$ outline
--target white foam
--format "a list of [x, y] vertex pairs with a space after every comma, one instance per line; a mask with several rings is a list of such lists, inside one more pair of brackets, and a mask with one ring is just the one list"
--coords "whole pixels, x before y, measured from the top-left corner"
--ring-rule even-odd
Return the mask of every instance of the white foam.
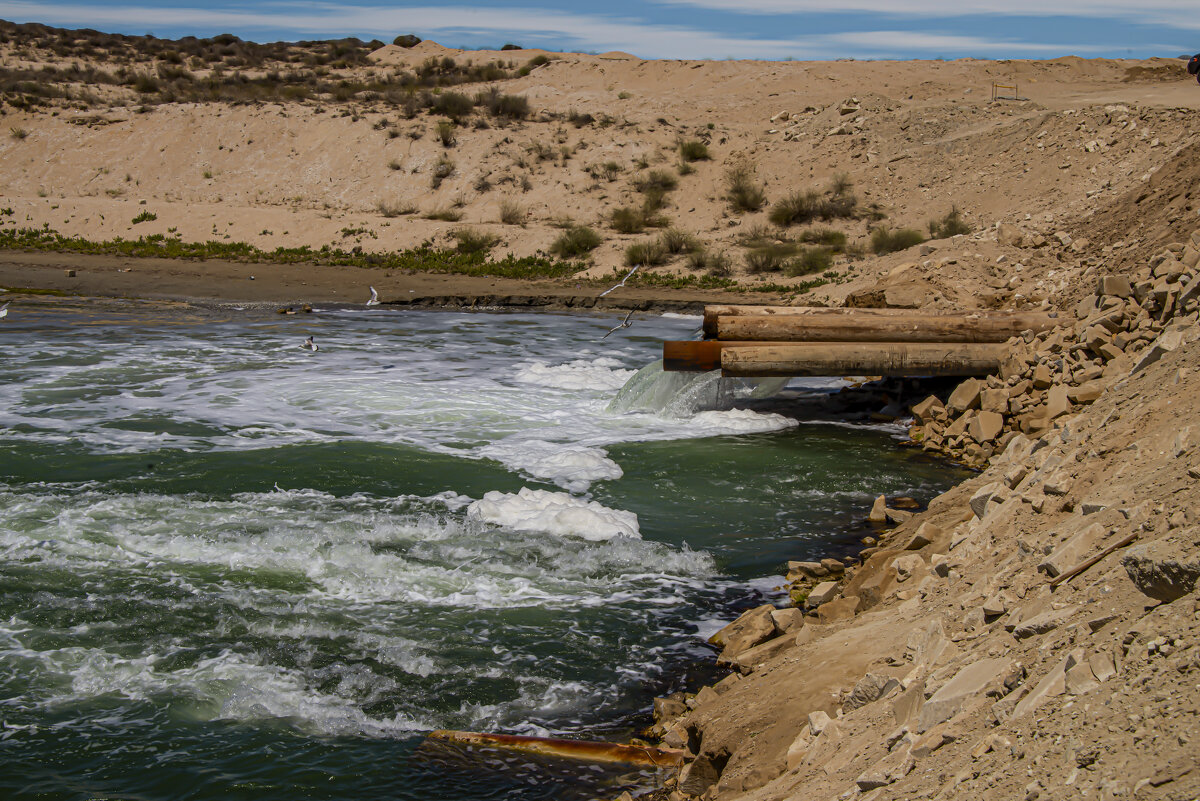
[[495, 459], [510, 468], [521, 471], [532, 477], [548, 480], [572, 492], [578, 493], [586, 491], [593, 481], [620, 479], [624, 473], [619, 465], [607, 457], [607, 453], [602, 449], [555, 443], [539, 439], [510, 439], [481, 448], [480, 456]]
[[562, 536], [576, 536], [595, 542], [621, 537], [640, 539], [639, 525], [636, 513], [611, 509], [596, 502], [582, 500], [563, 493], [525, 488], [514, 494], [492, 491], [469, 506], [467, 512], [469, 518], [506, 527], [518, 531], [533, 531]]
[[636, 371], [622, 368], [621, 363], [614, 359], [606, 357], [591, 360], [576, 360], [563, 364], [549, 365], [539, 360], [520, 368], [514, 377], [518, 382], [571, 391], [585, 391], [612, 392], [620, 389]]
[[703, 320], [703, 315], [688, 314], [672, 312], [665, 312], [660, 316], [664, 319], [695, 320]]
[[708, 435], [732, 435], [776, 431], [799, 426], [798, 422], [791, 418], [771, 413], [761, 413], [745, 409], [733, 409], [729, 410], [699, 412], [688, 421], [690, 426], [701, 429]]

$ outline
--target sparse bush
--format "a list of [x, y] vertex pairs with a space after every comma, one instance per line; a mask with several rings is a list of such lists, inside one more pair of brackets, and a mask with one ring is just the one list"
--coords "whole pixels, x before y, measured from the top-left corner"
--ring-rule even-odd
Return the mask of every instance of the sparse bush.
[[710, 160], [710, 155], [707, 146], [703, 141], [697, 140], [684, 140], [679, 143], [680, 158], [685, 162], [691, 162], [705, 160]]
[[147, 211], [143, 211], [132, 219], [132, 224], [138, 224], [144, 222], [157, 220], [157, 214]]
[[595, 117], [589, 113], [579, 113], [573, 109], [568, 112], [567, 118], [568, 122], [572, 123], [576, 128], [581, 128], [586, 126], [595, 122]]
[[971, 226], [962, 219], [961, 214], [955, 205], [942, 219], [932, 220], [928, 223], [931, 238], [938, 239], [947, 238], [957, 235], [969, 234], [972, 230]]
[[398, 36], [393, 40], [393, 44], [405, 48], [411, 48], [423, 41], [418, 37], [412, 34], [407, 34]]
[[645, 216], [652, 216], [666, 205], [666, 191], [658, 187], [652, 187], [645, 191], [643, 198], [643, 211]]
[[512, 225], [524, 225], [526, 218], [526, 212], [523, 206], [515, 200], [509, 198], [501, 201], [499, 205], [499, 219], [503, 224]]
[[649, 266], [655, 266], [665, 263], [668, 254], [660, 240], [655, 239], [629, 245], [625, 252], [625, 265], [631, 267], [636, 265]]
[[418, 210], [416, 206], [410, 203], [404, 203], [382, 200], [378, 202], [376, 207], [381, 215], [387, 218], [392, 218], [405, 215], [415, 214]]
[[611, 183], [623, 169], [619, 163], [614, 161], [608, 161], [599, 166], [600, 175]]
[[470, 116], [475, 105], [471, 98], [462, 93], [450, 91], [441, 93], [434, 96], [429, 110], [433, 113], [443, 115], [457, 121]]
[[906, 249], [926, 241], [924, 237], [918, 230], [905, 228], [893, 231], [885, 226], [879, 226], [871, 232], [871, 249], [877, 255], [882, 255]]
[[826, 247], [818, 246], [803, 249], [798, 257], [788, 262], [783, 269], [788, 276], [794, 277], [823, 272], [831, 268], [832, 264], [832, 251]]
[[678, 185], [677, 177], [663, 170], [652, 170], [634, 178], [632, 184], [638, 192], [647, 193], [657, 190], [664, 193], [674, 190]]
[[454, 122], [450, 120], [442, 120], [437, 123], [436, 130], [436, 137], [443, 147], [448, 148], [453, 147], [456, 143]]
[[13, 126], [14, 127], [10, 127], [10, 136], [15, 139], [19, 140], [23, 140], [28, 137], [29, 132], [25, 128]]
[[438, 208], [430, 211], [424, 215], [425, 219], [450, 222], [456, 222], [460, 221], [462, 217], [462, 213], [453, 209]]
[[682, 177], [689, 175], [695, 172], [695, 167], [689, 162], [682, 161], [677, 164], [676, 169], [677, 173]]
[[614, 210], [611, 217], [611, 225], [613, 229], [621, 233], [629, 234], [640, 233], [645, 226], [644, 212], [640, 209], [629, 207], [621, 207]]
[[792, 242], [776, 242], [770, 244], [759, 246], [748, 251], [744, 257], [747, 270], [752, 273], [779, 272], [796, 254], [799, 248]]
[[675, 228], [669, 228], [660, 235], [660, 242], [669, 254], [692, 253], [702, 250], [700, 243], [695, 236]]
[[782, 227], [810, 222], [815, 219], [827, 220], [853, 217], [857, 214], [858, 201], [851, 189], [851, 184], [847, 176], [839, 174], [833, 180], [827, 192], [823, 195], [811, 190], [796, 192], [777, 202], [770, 212], [770, 218], [773, 223]]
[[764, 190], [756, 181], [754, 163], [742, 160], [728, 169], [726, 175], [726, 198], [735, 213], [753, 212], [762, 208], [766, 201]]
[[823, 246], [836, 253], [843, 252], [847, 245], [847, 237], [845, 233], [831, 229], [818, 228], [805, 231], [799, 235], [799, 241], [808, 244], [815, 244]]
[[600, 235], [587, 226], [572, 226], [559, 236], [550, 247], [550, 253], [561, 258], [575, 258], [586, 255], [603, 243]]
[[473, 184], [473, 188], [478, 192], [482, 194], [491, 190], [492, 185], [487, 175], [480, 175]]
[[506, 118], [516, 120], [524, 119], [530, 114], [530, 107], [528, 101], [524, 96], [503, 94], [497, 88], [493, 87], [477, 94], [475, 98], [475, 104], [485, 108], [489, 114], [495, 117]]
[[456, 251], [463, 254], [485, 253], [501, 241], [499, 236], [486, 232], [482, 232], [471, 229], [459, 229], [450, 234], [457, 240]]
[[798, 223], [808, 222], [817, 217], [821, 200], [819, 195], [813, 190], [795, 192], [778, 201], [772, 208], [769, 214], [769, 218], [772, 223], [782, 227]]

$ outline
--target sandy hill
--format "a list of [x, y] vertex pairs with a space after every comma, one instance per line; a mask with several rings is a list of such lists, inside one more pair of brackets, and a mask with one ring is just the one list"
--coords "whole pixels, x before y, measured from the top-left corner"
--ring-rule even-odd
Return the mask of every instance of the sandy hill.
[[[0, 42], [0, 69], [10, 90], [3, 109], [10, 134], [0, 140], [0, 172], [8, 227], [48, 225], [63, 234], [103, 239], [161, 234], [197, 241], [245, 241], [266, 249], [301, 245], [393, 251], [421, 244], [450, 245], [464, 227], [496, 237], [495, 256], [547, 251], [571, 224], [591, 227], [601, 244], [581, 256], [594, 276], [646, 261], [671, 274], [726, 273], [750, 283], [829, 281], [803, 298], [837, 302], [882, 280], [906, 283], [909, 302], [1039, 304], [1055, 294], [1050, 272], [1060, 281], [1095, 264], [1123, 219], [1146, 220], [1143, 195], [1160, 166], [1186, 157], [1200, 94], [1186, 81], [1181, 62], [1060, 59], [1049, 61], [854, 62], [646, 61], [625, 54], [581, 55], [532, 51], [460, 51], [423, 41], [415, 47], [353, 45], [257, 51], [240, 42], [188, 50], [98, 42], [84, 60], [67, 36], [41, 35]], [[956, 207], [973, 234], [876, 258], [869, 237], [877, 227], [926, 229]], [[1051, 243], [1026, 254], [1020, 276], [997, 275], [994, 225], [1011, 222]], [[810, 193], [825, 197], [838, 178], [856, 203], [846, 216], [771, 224]], [[1118, 238], [1135, 259], [1188, 232], [1189, 220], [1164, 212], [1154, 225]], [[734, 172], [742, 179], [741, 209], [729, 200]], [[503, 108], [504, 97], [524, 99], [516, 110]], [[458, 94], [484, 104], [457, 108]], [[817, 246], [832, 257], [801, 258]], [[666, 226], [679, 235], [659, 246]], [[156, 219], [132, 223], [144, 211]]]

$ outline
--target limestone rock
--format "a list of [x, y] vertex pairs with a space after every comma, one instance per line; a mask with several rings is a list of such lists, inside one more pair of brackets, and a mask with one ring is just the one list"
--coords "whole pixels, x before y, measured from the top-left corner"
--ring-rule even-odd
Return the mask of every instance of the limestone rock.
[[979, 407], [982, 391], [984, 384], [975, 378], [970, 378], [961, 383], [952, 393], [948, 399], [947, 406], [951, 411], [960, 412]]
[[[1056, 577], [1085, 559], [1093, 553], [1107, 534], [1107, 529], [1098, 523], [1093, 523], [1072, 537], [1057, 549], [1038, 566], [1038, 570], [1052, 578]], [[1045, 488], [1048, 494], [1053, 487]]]
[[719, 780], [721, 770], [716, 761], [709, 755], [701, 754], [696, 760], [684, 766], [678, 777], [678, 788], [681, 792], [691, 795], [701, 795]]
[[804, 624], [804, 618], [802, 610], [793, 607], [772, 610], [771, 616], [777, 633], [784, 634], [800, 627]]
[[838, 583], [833, 581], [827, 581], [819, 584], [811, 590], [806, 600], [806, 606], [813, 608], [820, 606], [832, 600], [837, 594], [839, 587]]
[[911, 410], [915, 419], [920, 423], [925, 424], [934, 420], [943, 413], [945, 408], [941, 400], [935, 396], [931, 395], [924, 400], [913, 406]]
[[764, 641], [775, 634], [775, 627], [772, 615], [776, 608], [768, 603], [748, 611], [713, 635], [708, 642], [723, 648], [722, 656], [730, 659], [742, 652]]
[[1002, 491], [1002, 485], [998, 482], [993, 482], [982, 487], [970, 498], [969, 505], [971, 509], [978, 518], [982, 518], [986, 515], [988, 502]]
[[1076, 607], [1071, 606], [1060, 610], [1051, 610], [1035, 616], [1016, 625], [1012, 631], [1014, 638], [1023, 639], [1048, 632], [1056, 628], [1064, 622], [1076, 611]]
[[937, 690], [924, 704], [919, 715], [917, 731], [924, 732], [945, 721], [977, 702], [982, 701], [983, 691], [990, 683], [1003, 679], [1013, 668], [1013, 660], [1004, 658], [982, 659], [963, 668], [949, 681]]
[[883, 494], [876, 498], [867, 519], [871, 522], [883, 523], [887, 521], [887, 515], [886, 498]]
[[1002, 415], [993, 411], [981, 411], [971, 421], [968, 425], [968, 433], [976, 442], [983, 443], [995, 439], [1003, 429], [1004, 419]]
[[852, 617], [861, 606], [861, 599], [857, 596], [847, 596], [822, 604], [816, 608], [816, 613], [821, 623], [827, 624]]

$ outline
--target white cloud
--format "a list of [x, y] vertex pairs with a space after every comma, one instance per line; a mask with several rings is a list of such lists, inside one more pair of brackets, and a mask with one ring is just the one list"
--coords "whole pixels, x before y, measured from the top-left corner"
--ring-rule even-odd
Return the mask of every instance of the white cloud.
[[1140, 18], [1149, 14], [1162, 15], [1156, 18], [1179, 19], [1194, 11], [1194, 4], [1185, 0], [1154, 0], [1136, 4], [1123, 0], [1058, 0], [1053, 3], [1036, 0], [977, 0], [966, 4], [958, 0], [654, 0], [663, 5], [681, 5], [746, 14], [771, 14], [838, 13], [870, 12], [900, 16], [920, 16], [951, 17], [985, 15], [1020, 16], [1061, 16], [1089, 18]]
[[[496, 40], [517, 40], [528, 46], [587, 51], [625, 50], [647, 58], [731, 58], [824, 60], [845, 57], [868, 58], [905, 58], [963, 54], [1023, 57], [1105, 53], [1104, 45], [1085, 47], [1040, 42], [1003, 40], [912, 31], [849, 31], [827, 35], [784, 38], [750, 38], [680, 25], [650, 24], [638, 19], [567, 13], [548, 9], [423, 6], [406, 8], [318, 3], [261, 6], [254, 10], [207, 8], [169, 8], [132, 5], [112, 6], [0, 0], [0, 17], [67, 26], [148, 31], [185, 28], [213, 34], [225, 31], [283, 31], [299, 37], [331, 37], [351, 35], [389, 39], [397, 34], [411, 32], [449, 44], [474, 36], [490, 36]], [[832, 4], [832, 0], [750, 0], [751, 4], [814, 8]], [[949, 5], [928, 0], [901, 0], [900, 7], [932, 7]], [[884, 5], [883, 0], [847, 0], [838, 7]], [[666, 0], [692, 4], [734, 4], [734, 0]]]

